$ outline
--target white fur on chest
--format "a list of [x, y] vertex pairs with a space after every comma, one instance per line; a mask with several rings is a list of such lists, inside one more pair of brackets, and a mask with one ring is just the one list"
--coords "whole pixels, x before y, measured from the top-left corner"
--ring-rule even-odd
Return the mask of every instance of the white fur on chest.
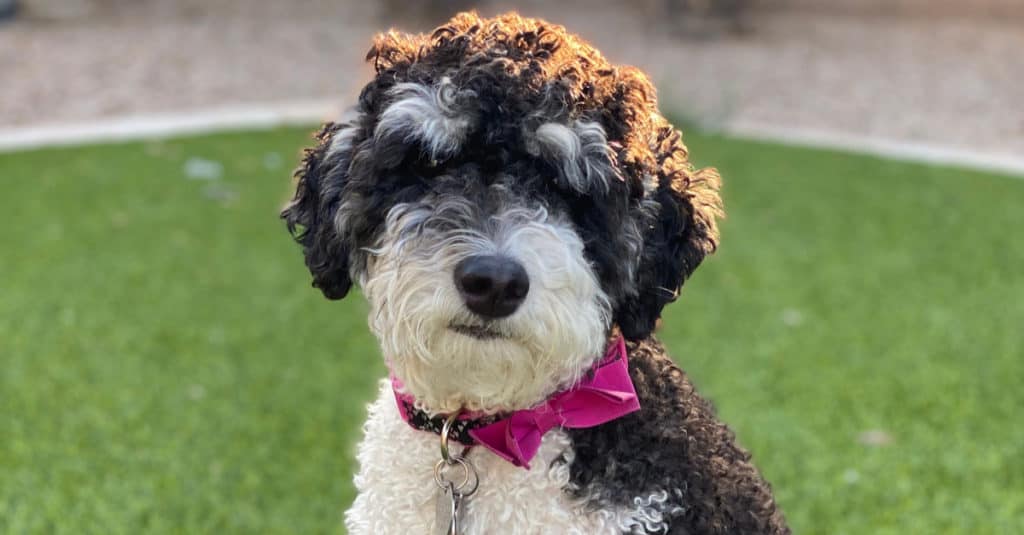
[[[400, 418], [389, 383], [382, 380], [380, 395], [370, 407], [363, 440], [358, 447], [357, 459], [360, 465], [355, 480], [358, 496], [346, 514], [346, 526], [351, 534], [396, 534], [407, 535], [433, 532], [438, 491], [433, 478], [433, 468], [440, 455], [437, 435], [412, 429]], [[551, 533], [580, 534], [618, 534], [629, 530], [631, 515], [609, 511], [592, 511], [563, 491], [569, 481], [568, 463], [550, 464], [562, 454], [571, 460], [570, 441], [564, 432], [554, 429], [545, 436], [542, 445], [529, 470], [517, 467], [481, 448], [474, 449], [468, 456], [480, 475], [479, 490], [466, 501], [463, 525], [465, 534], [502, 533], [527, 534]]]

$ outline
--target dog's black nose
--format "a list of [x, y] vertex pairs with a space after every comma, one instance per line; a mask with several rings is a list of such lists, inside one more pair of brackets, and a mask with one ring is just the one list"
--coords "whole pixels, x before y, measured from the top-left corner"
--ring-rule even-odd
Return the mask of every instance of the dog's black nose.
[[523, 301], [529, 291], [529, 278], [523, 266], [514, 260], [506, 257], [486, 255], [468, 257], [458, 263], [454, 271], [455, 283], [467, 307], [476, 314], [488, 318], [501, 318], [511, 315]]

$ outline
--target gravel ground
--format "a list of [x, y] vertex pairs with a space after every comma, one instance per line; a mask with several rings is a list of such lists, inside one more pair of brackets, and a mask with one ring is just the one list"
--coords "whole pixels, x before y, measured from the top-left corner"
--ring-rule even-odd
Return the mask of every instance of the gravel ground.
[[[653, 7], [625, 12], [611, 0], [585, 3], [518, 2], [521, 11], [563, 23], [596, 43], [611, 59], [647, 68], [660, 87], [663, 108], [708, 125], [760, 124], [830, 130], [1002, 154], [1024, 154], [1024, 104], [1020, 97], [1024, 79], [1024, 33], [1020, 19], [868, 17], [796, 12], [754, 15], [749, 34], [696, 40], [680, 37], [661, 22]], [[115, 0], [35, 0], [18, 20], [0, 26], [0, 127], [288, 100], [326, 98], [349, 101], [370, 74], [361, 59], [373, 34], [390, 20], [365, 3], [306, 0], [294, 3], [238, 0], [119, 3]], [[498, 11], [503, 6], [491, 4], [484, 11]]]

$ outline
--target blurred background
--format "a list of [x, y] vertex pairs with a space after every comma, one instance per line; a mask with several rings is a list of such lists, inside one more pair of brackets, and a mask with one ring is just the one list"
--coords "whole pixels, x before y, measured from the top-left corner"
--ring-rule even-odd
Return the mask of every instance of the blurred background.
[[373, 34], [389, 27], [427, 31], [459, 10], [474, 7], [487, 14], [516, 9], [566, 25], [594, 42], [613, 61], [641, 66], [655, 79], [664, 106], [706, 126], [756, 130], [790, 127], [932, 143], [1007, 155], [1024, 154], [1024, 119], [1019, 98], [1024, 66], [1021, 55], [1024, 2], [1013, 0], [701, 0], [482, 1], [458, 0], [356, 2], [321, 0], [278, 2], [263, 0], [0, 0], [20, 11], [0, 32], [0, 64], [5, 94], [0, 105], [0, 126], [287, 100], [328, 99], [349, 103], [369, 74], [361, 59]]
[[382, 368], [360, 295], [329, 304], [315, 289], [276, 213], [290, 193], [290, 175], [315, 125], [352, 103], [371, 71], [362, 61], [374, 33], [391, 28], [426, 32], [462, 8], [494, 14], [513, 9], [566, 26], [596, 44], [611, 61], [645, 68], [658, 87], [662, 110], [682, 128], [696, 165], [721, 168], [727, 212], [721, 250], [698, 271], [667, 315], [659, 336], [753, 453], [797, 533], [1020, 533], [1024, 524], [1024, 388], [1024, 100], [1024, 3], [1020, 0], [754, 0], [522, 1], [0, 0], [0, 211], [7, 221], [0, 229], [0, 533], [342, 533], [342, 514], [352, 498], [353, 445]]

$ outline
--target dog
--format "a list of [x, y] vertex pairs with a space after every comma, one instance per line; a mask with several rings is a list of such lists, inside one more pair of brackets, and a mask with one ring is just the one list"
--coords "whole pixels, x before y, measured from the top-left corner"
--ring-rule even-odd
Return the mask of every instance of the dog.
[[371, 407], [358, 450], [357, 496], [344, 518], [349, 533], [674, 534], [789, 533], [769, 487], [733, 436], [652, 334], [665, 305], [675, 300], [683, 283], [719, 243], [717, 220], [723, 216], [718, 171], [692, 167], [680, 133], [658, 111], [654, 88], [639, 69], [611, 65], [597, 50], [560, 26], [510, 13], [490, 19], [463, 12], [429, 34], [378, 34], [367, 57], [376, 73], [349, 112], [322, 127], [296, 173], [295, 193], [281, 214], [303, 251], [314, 285], [329, 299], [342, 299], [357, 282], [370, 305], [369, 322], [390, 372]]

